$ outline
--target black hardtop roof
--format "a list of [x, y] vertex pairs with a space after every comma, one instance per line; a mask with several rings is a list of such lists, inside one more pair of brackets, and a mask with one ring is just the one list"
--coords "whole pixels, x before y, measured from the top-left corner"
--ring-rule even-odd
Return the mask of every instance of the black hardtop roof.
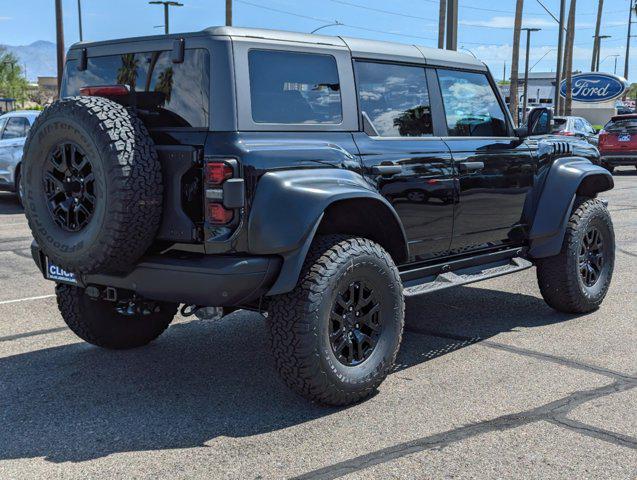
[[217, 26], [208, 28], [198, 32], [178, 33], [167, 35], [158, 35], [117, 39], [94, 42], [79, 42], [72, 45], [71, 50], [101, 46], [162, 40], [208, 36], [213, 37], [224, 37], [236, 39], [248, 39], [270, 40], [280, 42], [302, 43], [337, 48], [348, 48], [354, 57], [365, 58], [374, 58], [407, 62], [425, 63], [430, 65], [453, 66], [475, 69], [482, 71], [486, 70], [484, 63], [469, 55], [455, 51], [443, 50], [411, 44], [360, 39], [349, 37], [323, 35], [277, 30], [234, 27]]

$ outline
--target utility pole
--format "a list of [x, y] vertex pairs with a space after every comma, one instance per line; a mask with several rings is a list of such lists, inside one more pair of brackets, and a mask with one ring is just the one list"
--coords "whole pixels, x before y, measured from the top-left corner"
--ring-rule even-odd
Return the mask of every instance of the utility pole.
[[83, 42], [83, 28], [82, 21], [81, 4], [81, 0], [77, 0], [78, 16], [79, 36], [80, 43], [82, 40]]
[[446, 31], [446, 49], [457, 51], [457, 41], [458, 19], [458, 0], [447, 0]]
[[439, 0], [439, 20], [438, 43], [438, 48], [443, 50], [445, 43], [445, 31], [446, 11], [447, 5], [445, 0]]
[[565, 20], [566, 0], [560, 0], [559, 26], [557, 59], [554, 98], [554, 114], [559, 115], [561, 111], [561, 104], [560, 87], [562, 79], [562, 65], [564, 49], [564, 26]]
[[226, 0], [226, 26], [233, 26], [232, 0]]
[[633, 7], [637, 15], [637, 0], [633, 4], [632, 0], [631, 0], [631, 4], [629, 7], [628, 26], [625, 57], [624, 74], [624, 78], [628, 79], [629, 69], [629, 57], [630, 49], [631, 33], [632, 17]]
[[572, 111], [572, 74], [573, 58], [574, 36], [574, 32], [576, 8], [576, 0], [571, 0], [570, 4], [567, 29], [565, 51], [564, 68], [565, 72], [564, 73], [566, 81], [566, 88], [564, 106], [564, 115], [571, 115]]
[[592, 53], [591, 70], [594, 72], [599, 70], [600, 43], [600, 38], [599, 38], [601, 23], [603, 8], [603, 4], [604, 0], [599, 0], [598, 7], [596, 24], [594, 37], [594, 41]]
[[526, 121], [527, 116], [528, 96], [528, 86], [529, 64], [530, 46], [530, 42], [531, 32], [536, 32], [542, 30], [538, 28], [522, 28], [521, 30], [526, 31], [526, 41], [525, 64], [525, 75], [523, 93], [524, 97], [523, 104], [523, 121]]
[[163, 5], [164, 9], [164, 26], [165, 34], [168, 35], [169, 33], [169, 7], [180, 7], [184, 4], [174, 1], [154, 0], [147, 2], [150, 4]]
[[58, 93], [59, 95], [61, 84], [65, 60], [64, 34], [63, 25], [62, 0], [55, 0], [55, 9], [56, 31], [56, 42], [57, 64], [57, 79]]
[[514, 126], [517, 127], [519, 122], [518, 101], [518, 78], [519, 56], [520, 37], [523, 9], [523, 0], [516, 0], [516, 6], [513, 37], [513, 45], [511, 71], [510, 96], [510, 100], [509, 107], [514, 120]]
[[505, 83], [506, 81], [506, 60], [503, 65], [503, 73], [502, 82]]

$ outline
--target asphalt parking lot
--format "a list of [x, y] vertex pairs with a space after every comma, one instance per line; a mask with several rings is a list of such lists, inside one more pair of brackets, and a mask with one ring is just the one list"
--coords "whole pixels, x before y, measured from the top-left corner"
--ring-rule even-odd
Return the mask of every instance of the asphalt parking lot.
[[42, 279], [29, 256], [30, 234], [21, 210], [10, 195], [0, 193], [0, 478], [174, 478], [299, 479], [562, 478], [637, 478], [637, 239], [637, 170], [621, 168], [615, 175], [616, 189], [606, 193], [616, 230], [617, 250], [615, 273], [609, 296], [599, 311], [581, 317], [558, 314], [545, 305], [536, 286], [534, 270], [410, 300], [407, 305], [407, 325], [398, 366], [373, 398], [359, 405], [338, 409], [309, 404], [291, 393], [277, 377], [267, 347], [263, 319], [257, 314], [239, 311], [215, 323], [178, 318], [164, 335], [147, 347], [125, 352], [105, 351], [82, 342], [66, 329], [52, 297], [53, 285]]

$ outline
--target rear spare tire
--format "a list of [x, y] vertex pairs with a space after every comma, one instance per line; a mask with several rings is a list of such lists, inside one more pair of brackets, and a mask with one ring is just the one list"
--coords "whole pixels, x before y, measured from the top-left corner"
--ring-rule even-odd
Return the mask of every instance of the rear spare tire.
[[132, 112], [119, 104], [102, 97], [72, 97], [55, 102], [40, 115], [31, 129], [25, 145], [22, 173], [23, 198], [26, 216], [35, 239], [42, 250], [52, 261], [66, 270], [76, 273], [123, 272], [129, 269], [152, 244], [160, 223], [162, 202], [162, 175], [154, 144], [141, 120]]

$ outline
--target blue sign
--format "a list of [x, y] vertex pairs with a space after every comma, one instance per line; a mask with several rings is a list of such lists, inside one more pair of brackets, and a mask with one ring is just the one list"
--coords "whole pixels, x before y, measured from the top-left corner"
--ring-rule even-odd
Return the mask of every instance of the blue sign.
[[[572, 98], [574, 101], [591, 103], [596, 102], [602, 102], [615, 99], [623, 95], [627, 88], [626, 82], [621, 78], [614, 75], [601, 73], [584, 73], [572, 75]], [[566, 97], [566, 81], [562, 80], [560, 87], [560, 96]]]

